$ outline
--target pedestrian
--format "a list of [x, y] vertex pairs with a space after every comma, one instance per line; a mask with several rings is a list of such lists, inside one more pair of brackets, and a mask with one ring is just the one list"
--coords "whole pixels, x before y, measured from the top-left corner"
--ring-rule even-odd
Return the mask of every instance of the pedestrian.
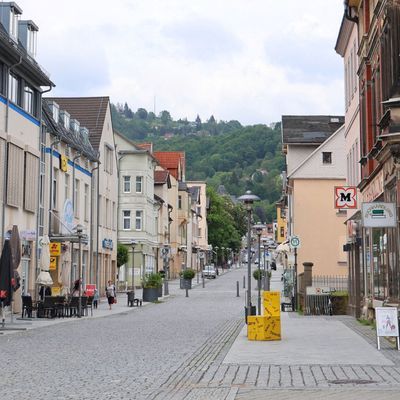
[[115, 302], [116, 298], [116, 291], [115, 286], [110, 279], [106, 288], [106, 294], [108, 301], [110, 311], [112, 308], [112, 304]]
[[79, 297], [80, 280], [79, 279], [75, 281], [74, 284], [72, 292], [72, 297]]
[[99, 294], [97, 289], [94, 289], [93, 304], [94, 309], [97, 309], [98, 305], [99, 298]]

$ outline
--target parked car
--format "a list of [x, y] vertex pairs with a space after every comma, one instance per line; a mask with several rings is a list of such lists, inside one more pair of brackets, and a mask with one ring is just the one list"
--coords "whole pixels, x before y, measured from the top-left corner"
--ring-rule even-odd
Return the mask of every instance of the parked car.
[[206, 278], [210, 278], [215, 279], [217, 275], [217, 273], [215, 267], [212, 265], [206, 265], [203, 269], [202, 273], [202, 277]]

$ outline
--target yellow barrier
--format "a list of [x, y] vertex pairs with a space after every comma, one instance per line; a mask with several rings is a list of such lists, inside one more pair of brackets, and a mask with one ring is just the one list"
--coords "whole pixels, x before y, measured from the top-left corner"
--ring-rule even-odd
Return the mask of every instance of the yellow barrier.
[[248, 316], [247, 320], [248, 334], [248, 340], [256, 341], [260, 341], [281, 340], [280, 304], [280, 292], [263, 291], [263, 309], [264, 311], [262, 316]]

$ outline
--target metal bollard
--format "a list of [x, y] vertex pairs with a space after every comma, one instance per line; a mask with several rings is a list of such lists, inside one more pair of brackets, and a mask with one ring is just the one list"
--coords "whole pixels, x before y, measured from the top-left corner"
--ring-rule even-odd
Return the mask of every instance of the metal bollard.
[[205, 279], [203, 274], [202, 279], [202, 286], [204, 289], [205, 285]]
[[236, 297], [240, 297], [239, 292], [239, 281], [237, 281], [236, 283], [236, 287], [237, 291], [236, 289], [237, 294], [236, 292]]
[[189, 297], [189, 293], [188, 295], [189, 291], [188, 293], [188, 288], [186, 288], [186, 293], [185, 297]]
[[243, 289], [247, 288], [246, 287], [245, 282], [246, 279], [244, 275], [243, 278]]

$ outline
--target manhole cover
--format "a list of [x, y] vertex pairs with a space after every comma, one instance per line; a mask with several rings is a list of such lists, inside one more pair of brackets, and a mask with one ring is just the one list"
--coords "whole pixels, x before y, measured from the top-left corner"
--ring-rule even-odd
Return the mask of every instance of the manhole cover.
[[334, 384], [340, 384], [338, 385], [345, 384], [361, 385], [364, 384], [372, 384], [377, 382], [375, 381], [370, 380], [354, 379], [344, 380], [337, 379], [339, 380], [331, 380], [327, 382]]

